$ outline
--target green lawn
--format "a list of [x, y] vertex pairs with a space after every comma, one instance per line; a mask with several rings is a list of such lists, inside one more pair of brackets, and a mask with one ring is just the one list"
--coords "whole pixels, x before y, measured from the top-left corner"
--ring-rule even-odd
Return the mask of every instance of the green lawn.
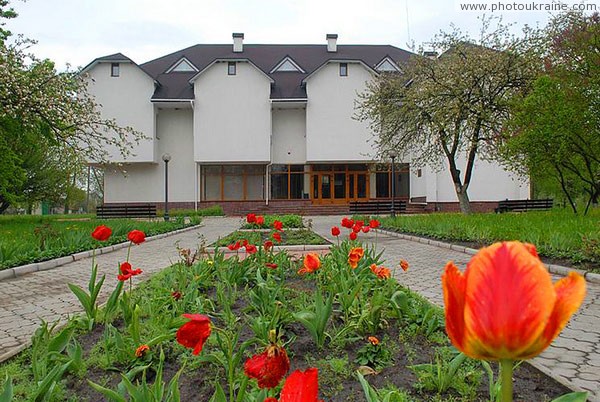
[[454, 213], [440, 213], [424, 215], [405, 215], [381, 219], [383, 227], [417, 235], [421, 235], [443, 240], [451, 240], [477, 243], [481, 245], [504, 240], [518, 240], [535, 244], [540, 255], [552, 258], [567, 259], [573, 263], [580, 264], [582, 268], [597, 268], [600, 264], [600, 209], [593, 210], [586, 216], [576, 215], [566, 210], [556, 209], [552, 211], [496, 214], [492, 213], [465, 215]]
[[103, 242], [101, 246], [118, 243], [125, 241], [128, 232], [133, 229], [138, 229], [143, 231], [149, 236], [182, 228], [200, 222], [201, 218], [197, 216], [190, 218], [190, 223], [185, 225], [183, 217], [175, 217], [169, 222], [158, 220], [153, 222], [128, 219], [96, 219], [91, 215], [64, 215], [62, 216], [0, 216], [0, 270], [29, 263], [47, 260], [94, 248], [100, 244], [91, 237], [91, 233], [96, 226], [103, 224], [111, 228], [113, 232], [112, 236], [107, 242]]

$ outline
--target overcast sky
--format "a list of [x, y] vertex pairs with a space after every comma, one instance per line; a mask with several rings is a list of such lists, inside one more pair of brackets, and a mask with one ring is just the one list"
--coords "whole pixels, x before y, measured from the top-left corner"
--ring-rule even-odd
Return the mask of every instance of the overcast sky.
[[[441, 29], [449, 31], [451, 22], [464, 30], [476, 34], [480, 25], [478, 18], [480, 12], [459, 11], [459, 0], [190, 0], [26, 0], [12, 0], [11, 5], [20, 15], [7, 23], [7, 29], [39, 42], [32, 50], [37, 56], [54, 60], [60, 69], [68, 62], [74, 67], [83, 66], [100, 56], [121, 52], [139, 64], [198, 43], [231, 43], [231, 32], [245, 32], [245, 43], [294, 43], [325, 44], [325, 33], [338, 33], [338, 44], [389, 44], [406, 49], [410, 39], [418, 44], [428, 41]], [[549, 16], [548, 11], [514, 11], [492, 14], [503, 15], [504, 22], [516, 22], [517, 26], [545, 24]], [[496, 0], [508, 3], [516, 1]], [[489, 3], [493, 0], [479, 0]], [[525, 4], [528, 0], [518, 0]]]

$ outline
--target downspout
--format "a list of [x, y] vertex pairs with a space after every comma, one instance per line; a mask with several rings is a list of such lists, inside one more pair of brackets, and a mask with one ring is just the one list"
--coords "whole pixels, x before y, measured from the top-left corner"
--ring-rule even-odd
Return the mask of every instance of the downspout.
[[[194, 159], [195, 167], [195, 181], [194, 210], [198, 212], [198, 208], [199, 190], [200, 189], [199, 182], [199, 165]], [[192, 111], [192, 118], [194, 118], [194, 100], [190, 98], [190, 104]], [[195, 140], [194, 131], [194, 127], [192, 130], [193, 138], [193, 140]]]
[[265, 195], [265, 205], [267, 206], [269, 205], [270, 183], [270, 167], [272, 166], [273, 142], [272, 144], [273, 131], [272, 127], [273, 113], [273, 109], [272, 107], [273, 101], [269, 99], [270, 107], [270, 117], [271, 115], [270, 124], [270, 135], [269, 158], [269, 162], [266, 166], [266, 177], [265, 184], [266, 182]]

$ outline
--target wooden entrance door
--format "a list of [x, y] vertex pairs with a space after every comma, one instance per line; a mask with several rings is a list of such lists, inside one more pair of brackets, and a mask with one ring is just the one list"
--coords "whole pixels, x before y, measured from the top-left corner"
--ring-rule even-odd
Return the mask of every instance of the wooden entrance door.
[[343, 203], [347, 203], [350, 201], [368, 199], [369, 195], [369, 176], [367, 172], [363, 172], [351, 171], [347, 169], [342, 171], [318, 172], [313, 172], [311, 176], [311, 188], [312, 190], [311, 197], [314, 203], [322, 204]]

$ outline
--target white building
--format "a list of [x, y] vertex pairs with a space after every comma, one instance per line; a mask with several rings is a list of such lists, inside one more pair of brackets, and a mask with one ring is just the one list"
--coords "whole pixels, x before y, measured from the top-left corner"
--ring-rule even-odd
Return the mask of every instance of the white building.
[[[370, 139], [373, 135], [365, 124], [353, 119], [358, 94], [365, 90], [367, 82], [380, 72], [398, 70], [412, 53], [389, 45], [337, 45], [337, 35], [327, 35], [327, 45], [243, 45], [244, 34], [233, 34], [233, 45], [196, 45], [139, 65], [120, 53], [96, 59], [82, 70], [90, 76], [90, 90], [102, 108], [102, 115], [142, 132], [149, 138], [135, 147], [134, 155], [124, 160], [115, 150], [111, 150], [111, 161], [123, 164], [126, 174], [111, 165], [105, 167], [105, 204], [156, 203], [160, 208], [164, 200], [165, 169], [162, 155], [169, 153], [169, 201], [171, 207], [199, 208], [219, 203], [229, 213], [271, 210], [275, 212], [296, 211], [310, 213], [347, 211], [349, 201], [357, 200], [389, 199], [391, 184], [390, 163], [376, 160]], [[458, 205], [452, 182], [447, 170], [413, 169], [406, 163], [397, 163], [396, 197], [427, 206], [429, 210], [457, 209]], [[520, 182], [496, 165], [481, 161], [477, 164], [469, 193], [476, 209], [493, 208], [498, 200], [508, 198], [528, 198], [529, 186]]]

